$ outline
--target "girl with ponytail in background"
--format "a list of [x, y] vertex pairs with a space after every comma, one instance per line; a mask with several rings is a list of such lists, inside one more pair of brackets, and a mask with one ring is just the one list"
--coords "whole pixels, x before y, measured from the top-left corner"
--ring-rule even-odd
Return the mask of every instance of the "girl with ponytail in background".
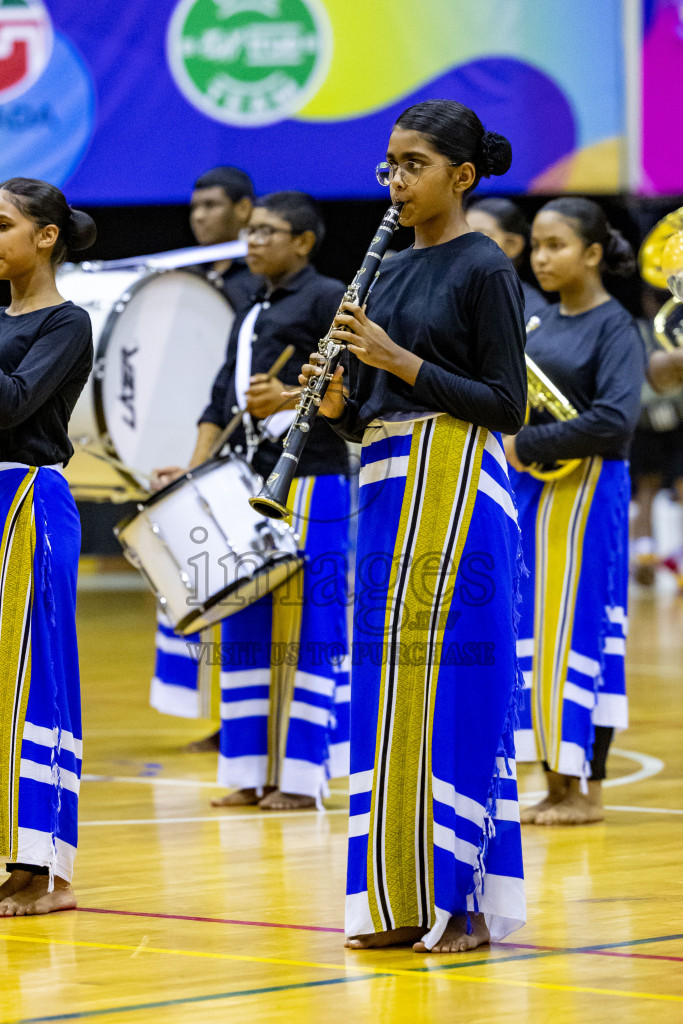
[[[499, 431], [516, 432], [523, 421], [526, 397], [523, 298], [515, 270], [496, 244], [468, 227], [462, 203], [483, 175], [504, 174], [512, 158], [508, 140], [484, 129], [476, 113], [456, 102], [434, 100], [411, 107], [395, 123], [378, 177], [402, 207], [400, 223], [414, 230], [414, 244], [383, 262], [365, 310], [347, 303], [331, 336], [347, 345], [350, 354], [348, 395], [344, 394], [339, 370], [320, 408], [344, 437], [362, 442], [351, 699], [351, 793], [346, 920], [347, 945], [354, 950], [408, 943], [418, 952], [459, 953], [505, 936], [524, 923], [525, 909], [513, 738], [517, 673], [514, 622], [519, 534]], [[302, 383], [317, 369], [314, 356], [299, 377]]]
[[0, 184], [0, 278], [11, 282], [11, 303], [0, 312], [0, 666], [0, 856], [7, 858], [8, 877], [0, 887], [0, 916], [24, 916], [74, 908], [77, 904], [71, 883], [77, 840], [77, 815], [82, 749], [78, 656], [75, 623], [76, 581], [80, 542], [80, 520], [62, 470], [74, 452], [67, 433], [69, 417], [91, 371], [93, 356], [92, 333], [88, 313], [59, 295], [54, 274], [69, 252], [88, 248], [96, 238], [95, 224], [86, 213], [71, 209], [59, 189], [36, 179], [14, 178]]
[[[614, 730], [627, 727], [624, 657], [627, 625], [628, 519], [630, 489], [627, 456], [640, 409], [640, 395], [645, 366], [644, 346], [633, 318], [604, 288], [602, 273], [629, 275], [636, 269], [632, 248], [608, 223], [599, 205], [587, 199], [567, 197], [548, 202], [537, 214], [532, 225], [531, 266], [543, 290], [559, 293], [560, 301], [527, 322], [527, 353], [579, 413], [565, 423], [532, 414], [531, 423], [504, 442], [519, 512], [525, 562], [530, 574], [523, 581], [518, 653], [526, 684], [516, 739], [518, 761], [543, 761], [549, 793], [540, 803], [523, 811], [522, 821], [541, 825], [590, 823], [604, 819], [601, 792], [608, 750]], [[549, 465], [574, 458], [581, 461], [566, 477], [545, 483], [526, 472], [532, 463]]]

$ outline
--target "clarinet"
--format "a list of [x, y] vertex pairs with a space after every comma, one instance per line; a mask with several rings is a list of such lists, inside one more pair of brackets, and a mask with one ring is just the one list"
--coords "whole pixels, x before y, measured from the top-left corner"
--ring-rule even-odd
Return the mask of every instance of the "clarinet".
[[[278, 520], [286, 518], [290, 513], [286, 505], [292, 481], [318, 409], [336, 369], [345, 346], [332, 339], [331, 334], [334, 329], [334, 320], [325, 337], [319, 341], [318, 350], [325, 360], [320, 374], [309, 377], [296, 408], [296, 416], [283, 442], [283, 450], [273, 470], [260, 492], [249, 499], [249, 503], [259, 514]], [[342, 312], [344, 303], [364, 304], [379, 273], [379, 266], [397, 227], [403, 203], [390, 206], [385, 214], [359, 269], [344, 295], [337, 313]]]

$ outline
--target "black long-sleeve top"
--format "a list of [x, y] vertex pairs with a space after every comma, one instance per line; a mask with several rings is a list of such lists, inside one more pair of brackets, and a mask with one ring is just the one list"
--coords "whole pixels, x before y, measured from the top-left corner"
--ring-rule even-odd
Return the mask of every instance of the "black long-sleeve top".
[[[251, 374], [266, 373], [288, 344], [295, 345], [295, 352], [278, 376], [284, 384], [297, 386], [301, 366], [318, 347], [318, 341], [327, 333], [345, 290], [341, 282], [321, 275], [310, 265], [266, 295], [265, 284], [254, 300], [264, 303], [255, 322], [252, 344]], [[346, 445], [334, 432], [322, 416], [317, 416], [296, 470], [296, 476], [343, 474], [348, 473], [348, 457]], [[236, 401], [235, 378], [239, 332], [251, 306], [241, 308], [236, 317], [229, 338], [226, 360], [214, 383], [210, 403], [201, 415], [199, 422], [211, 422], [223, 429], [232, 417]], [[253, 459], [254, 468], [265, 478], [270, 474], [282, 451], [282, 438], [276, 442], [263, 440]], [[233, 449], [247, 446], [244, 431], [240, 426], [230, 440]]]
[[239, 310], [248, 305], [260, 286], [261, 278], [251, 274], [245, 260], [240, 257], [232, 260], [227, 270], [222, 273], [216, 271], [213, 264], [198, 264], [186, 269], [209, 279], [214, 280], [235, 311]]
[[634, 319], [614, 298], [578, 316], [561, 314], [559, 305], [550, 306], [541, 313], [538, 326], [528, 332], [526, 352], [530, 357], [574, 406], [580, 415], [574, 419], [562, 422], [533, 413], [530, 425], [523, 428], [516, 438], [517, 455], [523, 463], [552, 463], [558, 459], [582, 458], [597, 455], [613, 460], [627, 458], [631, 438], [639, 417], [641, 388], [645, 373], [646, 359], [643, 342]]
[[12, 461], [38, 466], [67, 463], [74, 453], [67, 431], [70, 415], [92, 369], [93, 349], [91, 321], [85, 309], [68, 302], [15, 316], [0, 308], [0, 461]]
[[532, 316], [539, 315], [547, 308], [548, 303], [544, 296], [534, 287], [522, 279], [521, 283], [524, 299], [525, 307], [524, 311], [525, 319], [527, 323]]
[[439, 245], [421, 249], [408, 248], [383, 262], [368, 301], [367, 315], [387, 332], [392, 341], [424, 359], [414, 386], [386, 371], [368, 367], [351, 356], [348, 376], [350, 397], [343, 417], [331, 423], [342, 436], [360, 440], [366, 426], [374, 419], [405, 419], [436, 410], [495, 431], [516, 432], [523, 422], [526, 400], [526, 373], [524, 361], [524, 303], [520, 281], [511, 263], [494, 242], [478, 232], [471, 232]]

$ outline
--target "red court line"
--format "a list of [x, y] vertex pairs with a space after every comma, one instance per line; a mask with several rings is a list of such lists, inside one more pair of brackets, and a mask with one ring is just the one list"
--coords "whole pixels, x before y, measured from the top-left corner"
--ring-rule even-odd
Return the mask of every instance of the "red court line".
[[83, 912], [175, 920], [211, 923], [216, 923], [269, 928], [277, 928], [289, 930], [299, 930], [343, 934], [344, 930], [340, 928], [294, 924], [238, 920], [207, 917], [121, 910], [99, 908], [79, 907], [77, 909]]
[[[186, 921], [227, 924], [245, 926], [344, 934], [344, 929], [320, 926], [251, 921], [195, 916], [84, 907], [78, 907], [80, 912]], [[633, 953], [581, 948], [579, 952], [595, 955], [683, 962], [683, 957], [652, 954]], [[572, 952], [571, 948], [506, 942], [502, 942], [495, 945], [521, 949], [551, 952]]]

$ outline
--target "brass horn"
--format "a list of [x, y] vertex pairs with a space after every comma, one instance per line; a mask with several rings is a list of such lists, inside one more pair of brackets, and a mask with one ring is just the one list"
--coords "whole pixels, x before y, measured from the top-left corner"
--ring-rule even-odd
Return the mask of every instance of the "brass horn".
[[644, 280], [655, 287], [662, 289], [669, 288], [673, 297], [666, 301], [654, 318], [654, 334], [661, 347], [668, 351], [683, 347], [683, 206], [658, 221], [642, 243], [639, 254], [640, 273]]
[[[567, 421], [578, 416], [578, 411], [529, 356], [525, 354], [528, 386], [528, 399], [526, 423], [529, 419], [530, 409], [550, 413], [557, 421]], [[546, 467], [539, 464], [533, 464], [527, 469], [531, 476], [546, 483], [562, 479], [574, 471], [582, 463], [580, 458], [558, 461], [553, 467]]]
[[[657, 288], [664, 289], [668, 288], [676, 295], [676, 290], [671, 282], [677, 283], [675, 279], [683, 273], [683, 206], [659, 220], [646, 237], [641, 245], [638, 257], [641, 275], [646, 282]], [[683, 294], [677, 297], [683, 298]]]

